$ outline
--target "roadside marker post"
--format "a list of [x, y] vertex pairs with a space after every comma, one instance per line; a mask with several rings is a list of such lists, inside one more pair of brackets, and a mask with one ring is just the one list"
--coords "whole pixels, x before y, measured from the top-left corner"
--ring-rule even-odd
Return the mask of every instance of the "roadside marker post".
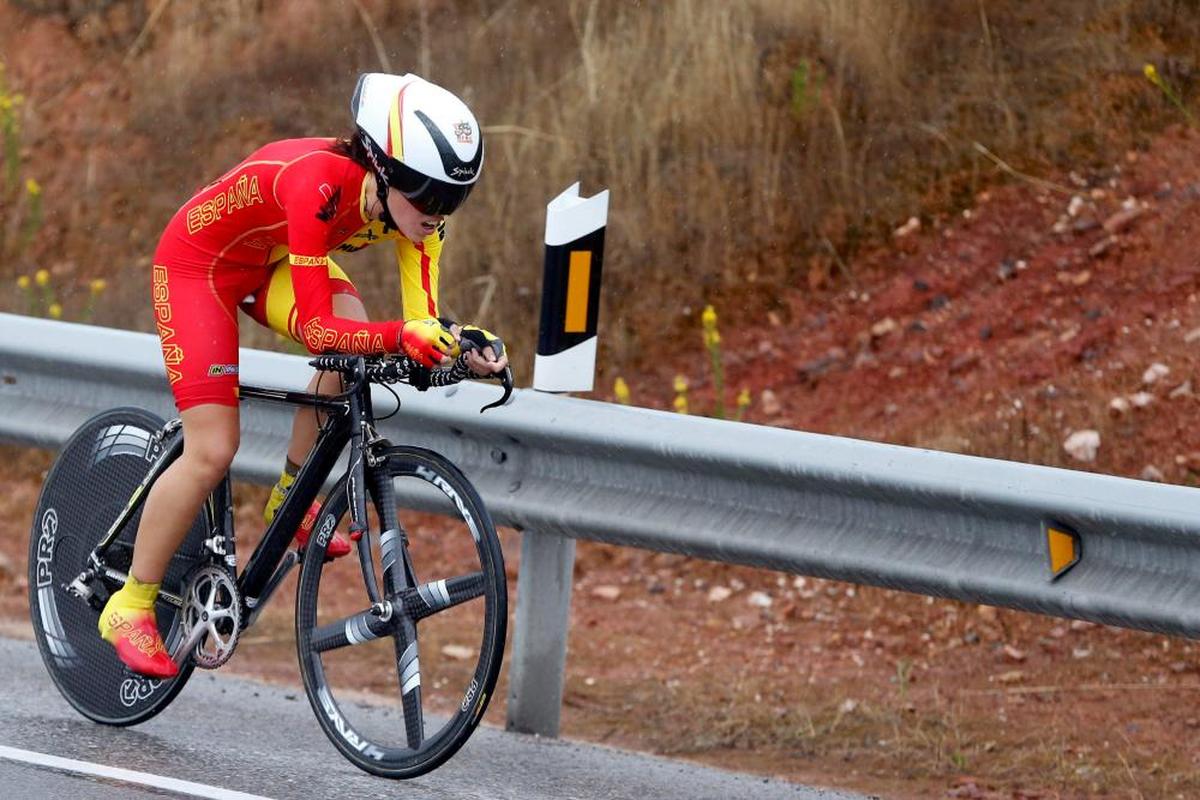
[[594, 384], [596, 341], [605, 235], [610, 193], [606, 190], [587, 198], [580, 198], [577, 182], [547, 204], [543, 293], [537, 353], [535, 357], [533, 389], [550, 392], [592, 391]]
[[[597, 327], [609, 192], [605, 190], [588, 198], [581, 198], [577, 182], [547, 204], [542, 309], [532, 388], [546, 392], [592, 391], [594, 384]], [[556, 738], [560, 723], [576, 542], [573, 538], [523, 529], [509, 684], [506, 729]]]

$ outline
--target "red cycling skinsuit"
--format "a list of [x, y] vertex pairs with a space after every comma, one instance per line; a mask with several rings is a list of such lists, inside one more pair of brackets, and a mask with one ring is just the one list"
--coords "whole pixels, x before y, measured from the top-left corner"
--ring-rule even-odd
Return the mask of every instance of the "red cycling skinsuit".
[[253, 318], [301, 341], [311, 352], [383, 353], [400, 351], [399, 338], [404, 321], [360, 322], [332, 315], [332, 294], [355, 291], [351, 283], [327, 254], [334, 249], [353, 251], [388, 238], [395, 241], [400, 268], [406, 318], [437, 316], [438, 263], [444, 227], [417, 245], [366, 216], [366, 171], [347, 157], [329, 150], [334, 139], [283, 140], [266, 145], [191, 198], [171, 219], [155, 253], [152, 276], [154, 309], [168, 377], [179, 411], [204, 403], [237, 405], [238, 337], [236, 310], [240, 302]]

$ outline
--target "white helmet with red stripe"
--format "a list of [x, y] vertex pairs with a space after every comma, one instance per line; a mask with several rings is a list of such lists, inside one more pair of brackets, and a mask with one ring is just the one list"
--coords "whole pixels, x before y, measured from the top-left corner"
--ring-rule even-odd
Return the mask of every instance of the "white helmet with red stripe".
[[382, 73], [367, 73], [360, 76], [352, 100], [352, 113], [373, 163], [382, 198], [389, 186], [395, 188], [423, 213], [433, 215], [450, 214], [466, 199], [480, 175], [484, 149], [482, 132], [474, 115], [462, 100], [450, 92], [415, 75], [393, 75]]

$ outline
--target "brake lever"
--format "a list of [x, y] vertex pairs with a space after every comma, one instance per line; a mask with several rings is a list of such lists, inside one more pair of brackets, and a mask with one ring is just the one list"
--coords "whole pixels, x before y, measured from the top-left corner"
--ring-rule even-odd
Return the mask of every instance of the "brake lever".
[[506, 366], [502, 373], [497, 378], [501, 380], [504, 391], [502, 397], [498, 400], [484, 406], [479, 410], [481, 414], [490, 409], [502, 406], [507, 404], [513, 392], [513, 376], [511, 367]]
[[[513, 376], [511, 367], [507, 366], [499, 375], [485, 376], [489, 379], [496, 379], [501, 381], [504, 390], [500, 399], [484, 406], [480, 410], [481, 414], [490, 409], [506, 405], [510, 400], [513, 390]], [[489, 342], [488, 346], [492, 347], [497, 358], [502, 357], [505, 352], [505, 345], [498, 337]], [[476, 342], [466, 338], [462, 338], [459, 343], [462, 351], [478, 350], [479, 348]]]

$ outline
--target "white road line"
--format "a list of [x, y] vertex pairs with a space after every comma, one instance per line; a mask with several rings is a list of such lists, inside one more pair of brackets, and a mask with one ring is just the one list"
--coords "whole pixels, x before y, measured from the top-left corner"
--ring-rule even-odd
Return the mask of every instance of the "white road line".
[[214, 800], [269, 800], [264, 797], [178, 779], [55, 756], [0, 745], [0, 758], [76, 773], [147, 786]]

